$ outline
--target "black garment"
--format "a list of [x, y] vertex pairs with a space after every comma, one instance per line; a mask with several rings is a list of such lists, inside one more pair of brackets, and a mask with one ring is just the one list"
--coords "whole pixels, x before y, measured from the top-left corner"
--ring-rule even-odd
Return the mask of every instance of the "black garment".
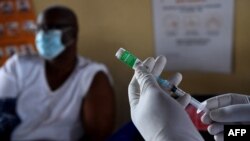
[[11, 134], [15, 127], [20, 123], [20, 119], [17, 114], [16, 111], [16, 101], [18, 101], [14, 98], [7, 98], [5, 99], [0, 99], [0, 140], [6, 140], [4, 141], [10, 140]]

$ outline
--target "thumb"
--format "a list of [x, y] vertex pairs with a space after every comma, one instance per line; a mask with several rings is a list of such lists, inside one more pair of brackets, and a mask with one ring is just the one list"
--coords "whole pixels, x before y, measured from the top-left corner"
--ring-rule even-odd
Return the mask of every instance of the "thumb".
[[238, 105], [234, 105], [228, 106], [214, 110], [211, 111], [209, 115], [212, 120], [218, 122], [248, 122], [250, 121], [249, 116], [250, 118], [250, 105], [248, 104], [236, 104]]
[[135, 77], [135, 75], [134, 75], [131, 80], [129, 84], [128, 91], [129, 102], [131, 109], [134, 109], [138, 103], [140, 96], [140, 88], [138, 83]]
[[[137, 103], [138, 104], [140, 97], [140, 87], [137, 80], [136, 81], [136, 76], [134, 73], [134, 77], [133, 75], [132, 79], [129, 84], [128, 90], [129, 102], [131, 109], [137, 108], [136, 107]], [[151, 71], [153, 69], [154, 63], [154, 58], [150, 57], [148, 58], [143, 62], [143, 66], [144, 66], [146, 70]]]
[[135, 76], [138, 82], [140, 87], [141, 93], [142, 94], [148, 89], [160, 87], [159, 86], [157, 82], [156, 79], [152, 74], [148, 72], [146, 68], [143, 66], [138, 66], [135, 70]]

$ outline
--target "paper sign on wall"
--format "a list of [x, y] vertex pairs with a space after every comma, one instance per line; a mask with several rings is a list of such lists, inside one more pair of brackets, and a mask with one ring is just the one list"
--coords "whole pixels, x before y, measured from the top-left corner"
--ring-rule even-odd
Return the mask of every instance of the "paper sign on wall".
[[153, 4], [154, 21], [155, 39], [156, 55], [164, 55], [168, 58], [167, 70], [180, 71], [184, 70], [191, 71], [200, 71], [211, 72], [230, 73], [232, 70], [232, 42], [234, 1], [232, 0], [152, 0]]

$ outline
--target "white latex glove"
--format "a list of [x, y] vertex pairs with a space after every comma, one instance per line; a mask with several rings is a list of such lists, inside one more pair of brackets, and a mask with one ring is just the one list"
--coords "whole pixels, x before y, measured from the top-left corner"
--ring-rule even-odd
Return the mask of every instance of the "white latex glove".
[[210, 124], [208, 127], [208, 132], [213, 135], [216, 141], [224, 141], [224, 132], [223, 134], [225, 124], [231, 124], [229, 125], [236, 124], [249, 124], [250, 122], [250, 107], [249, 96], [245, 95], [235, 94], [229, 93], [231, 94], [224, 94], [219, 96], [213, 97], [203, 102], [202, 104], [207, 105], [205, 106], [209, 111], [204, 114], [201, 118], [202, 122], [206, 124]]
[[[135, 125], [144, 138], [145, 140], [152, 141], [203, 141], [202, 137], [192, 123], [190, 119], [182, 106], [168, 94], [162, 90], [156, 81], [155, 76], [158, 76], [161, 72], [167, 60], [163, 57], [159, 57], [155, 60], [152, 58], [147, 59], [143, 65], [149, 67], [147, 71], [145, 67], [138, 67], [135, 72], [135, 74], [130, 83], [128, 88], [129, 94], [129, 99], [131, 110], [131, 114], [132, 120]], [[148, 70], [155, 74], [154, 77]]]

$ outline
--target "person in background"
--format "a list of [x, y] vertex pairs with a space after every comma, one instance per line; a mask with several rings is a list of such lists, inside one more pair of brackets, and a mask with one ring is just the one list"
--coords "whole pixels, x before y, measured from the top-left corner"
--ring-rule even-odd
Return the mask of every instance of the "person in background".
[[112, 133], [114, 122], [114, 110], [115, 112], [114, 93], [111, 84], [111, 77], [106, 67], [102, 64], [94, 62], [86, 58], [79, 56], [77, 52], [78, 28], [77, 18], [73, 11], [66, 7], [62, 6], [50, 6], [40, 13], [37, 19], [36, 44], [38, 55], [14, 55], [0, 68], [0, 98], [17, 98], [16, 111], [21, 121], [21, 123], [12, 131], [11, 140], [59, 140], [72, 141], [81, 139], [92, 140], [104, 140]]

